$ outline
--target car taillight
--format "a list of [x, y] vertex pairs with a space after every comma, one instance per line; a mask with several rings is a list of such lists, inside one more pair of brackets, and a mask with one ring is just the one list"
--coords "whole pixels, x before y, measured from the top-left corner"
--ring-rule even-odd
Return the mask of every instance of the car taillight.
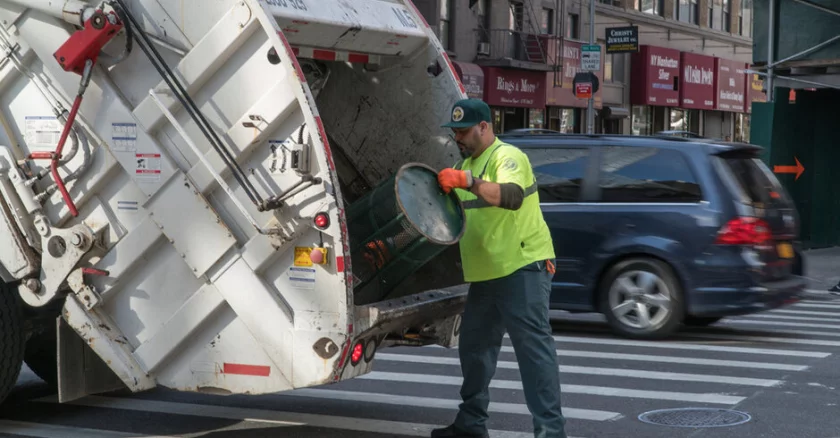
[[751, 217], [739, 217], [729, 221], [719, 232], [716, 240], [716, 244], [729, 245], [761, 245], [770, 241], [772, 237], [769, 225], [764, 221], [760, 219]]

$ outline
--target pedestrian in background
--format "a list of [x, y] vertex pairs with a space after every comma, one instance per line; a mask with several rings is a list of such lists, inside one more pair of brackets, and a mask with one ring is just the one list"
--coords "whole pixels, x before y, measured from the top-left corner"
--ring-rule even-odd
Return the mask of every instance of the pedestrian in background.
[[470, 285], [459, 336], [459, 354], [463, 378], [460, 394], [463, 401], [454, 422], [449, 427], [433, 430], [431, 437], [488, 437], [487, 425], [490, 383], [494, 375], [505, 330], [509, 334], [517, 359], [526, 402], [533, 417], [535, 438], [565, 438], [565, 420], [562, 414], [558, 364], [555, 345], [549, 320], [549, 302], [555, 257], [552, 239], [539, 205], [536, 180], [529, 160], [521, 150], [498, 139], [494, 134], [489, 107], [479, 99], [465, 99], [457, 102], [452, 109], [450, 122], [443, 126], [454, 130], [455, 140], [466, 157], [452, 168], [443, 169], [438, 176], [439, 184], [446, 193], [455, 192], [464, 205], [466, 216], [466, 230], [460, 242], [464, 278]]

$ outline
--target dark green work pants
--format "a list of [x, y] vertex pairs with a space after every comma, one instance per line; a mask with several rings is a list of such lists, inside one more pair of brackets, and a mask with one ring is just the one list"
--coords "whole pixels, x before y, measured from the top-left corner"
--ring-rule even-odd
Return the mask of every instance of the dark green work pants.
[[564, 429], [565, 422], [561, 408], [558, 362], [548, 314], [552, 275], [547, 272], [545, 261], [525, 266], [507, 277], [471, 284], [463, 317], [459, 341], [460, 362], [464, 379], [461, 390], [462, 403], [454, 425], [465, 432], [480, 434], [486, 431], [489, 400], [489, 386], [494, 374], [505, 330], [509, 334], [519, 366], [526, 403], [533, 417], [535, 438], [567, 438]]

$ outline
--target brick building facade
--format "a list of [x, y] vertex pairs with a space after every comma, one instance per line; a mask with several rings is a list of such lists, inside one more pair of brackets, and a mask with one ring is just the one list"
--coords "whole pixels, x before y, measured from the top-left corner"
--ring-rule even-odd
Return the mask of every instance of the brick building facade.
[[[668, 130], [688, 131], [710, 137], [748, 139], [750, 101], [763, 99], [760, 82], [744, 72], [752, 58], [752, 0], [596, 0], [595, 36], [602, 52], [601, 70], [596, 72], [600, 86], [595, 96], [595, 132], [645, 134]], [[492, 106], [498, 132], [521, 128], [541, 128], [569, 132], [585, 132], [587, 100], [575, 98], [572, 81], [580, 66], [581, 46], [589, 43], [589, 2], [577, 0], [414, 0], [415, 4], [438, 33], [471, 95], [483, 98]], [[605, 54], [604, 43], [607, 28], [637, 26], [640, 49], [638, 53]]]

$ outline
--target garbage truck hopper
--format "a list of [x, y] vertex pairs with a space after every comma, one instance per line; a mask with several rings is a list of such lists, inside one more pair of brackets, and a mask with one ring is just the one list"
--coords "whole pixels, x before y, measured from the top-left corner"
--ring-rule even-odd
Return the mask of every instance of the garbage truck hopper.
[[224, 394], [262, 394], [341, 381], [370, 371], [378, 349], [391, 345], [455, 345], [465, 295], [456, 246], [464, 225], [460, 203], [437, 189], [434, 172], [458, 160], [459, 150], [442, 125], [453, 102], [467, 96], [443, 48], [410, 0], [302, 0], [156, 1], [0, 0], [0, 240], [0, 344], [0, 401], [8, 394], [23, 360], [46, 381], [57, 384], [61, 402], [125, 386], [135, 392], [159, 387]]

